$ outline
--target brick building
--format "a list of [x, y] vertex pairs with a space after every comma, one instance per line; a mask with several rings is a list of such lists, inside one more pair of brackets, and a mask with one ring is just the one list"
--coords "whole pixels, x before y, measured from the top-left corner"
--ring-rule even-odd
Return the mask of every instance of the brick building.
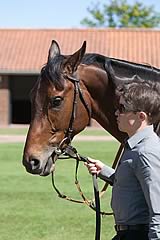
[[135, 62], [152, 65], [156, 67], [160, 67], [160, 30], [146, 29], [0, 29], [0, 108], [0, 125], [6, 125], [12, 123], [20, 124], [18, 123], [28, 124], [30, 120], [30, 106], [29, 93], [37, 78], [40, 70], [47, 60], [48, 52], [52, 39], [55, 39], [59, 43], [63, 53], [66, 54], [70, 54], [79, 49], [85, 39], [87, 42], [87, 52], [93, 52], [102, 54], [108, 56]]

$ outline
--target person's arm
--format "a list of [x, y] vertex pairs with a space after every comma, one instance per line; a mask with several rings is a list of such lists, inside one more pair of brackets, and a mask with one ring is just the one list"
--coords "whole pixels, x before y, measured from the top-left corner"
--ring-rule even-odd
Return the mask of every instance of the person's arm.
[[106, 165], [102, 162], [101, 161], [89, 158], [88, 157], [89, 163], [85, 163], [86, 167], [87, 165], [88, 171], [92, 174], [97, 174], [98, 177], [112, 185], [113, 185], [114, 180], [114, 176], [115, 170], [110, 167]]
[[113, 185], [115, 176], [115, 170], [112, 168], [106, 165], [105, 164], [98, 175], [98, 177], [107, 182], [111, 185]]
[[139, 181], [143, 191], [149, 210], [149, 217], [150, 215], [149, 224], [149, 240], [155, 240], [160, 239], [160, 161], [158, 157], [153, 153], [146, 153], [144, 154], [139, 156], [138, 162], [135, 171], [136, 176]]

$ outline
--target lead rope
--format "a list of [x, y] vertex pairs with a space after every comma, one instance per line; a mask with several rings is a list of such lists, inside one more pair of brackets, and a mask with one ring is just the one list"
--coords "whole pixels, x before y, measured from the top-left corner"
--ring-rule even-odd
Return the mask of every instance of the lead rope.
[[93, 174], [92, 177], [94, 189], [95, 202], [96, 212], [96, 229], [95, 236], [95, 240], [100, 240], [101, 226], [101, 217], [100, 204], [99, 191], [98, 186], [97, 175], [95, 174]]
[[[80, 161], [87, 162], [88, 162], [88, 158], [82, 156], [78, 154], [76, 149], [69, 145], [69, 150], [66, 154], [72, 158], [76, 159], [76, 164], [75, 179], [75, 183], [80, 194], [83, 200], [83, 201], [73, 199], [60, 192], [55, 185], [54, 176], [53, 171], [52, 174], [52, 185], [55, 190], [60, 198], [77, 203], [84, 203], [88, 205], [89, 207], [95, 211], [96, 211], [96, 225], [95, 240], [100, 240], [101, 224], [101, 215], [113, 215], [113, 213], [109, 213], [103, 212], [100, 210], [100, 198], [104, 193], [106, 190], [108, 186], [108, 184], [105, 184], [105, 185], [101, 191], [101, 195], [99, 192], [98, 186], [97, 177], [96, 175], [92, 175], [92, 179], [94, 188], [94, 192], [95, 200], [94, 198], [95, 204], [94, 202], [87, 199], [84, 195], [81, 189], [78, 179], [78, 171], [79, 163]], [[116, 155], [114, 162], [112, 166], [115, 169], [118, 164], [118, 163], [123, 151], [123, 144], [121, 144]]]
[[95, 240], [100, 240], [101, 224], [101, 214], [102, 214], [100, 210], [100, 203], [99, 194], [97, 178], [96, 174], [92, 175], [92, 179], [94, 188], [95, 204], [94, 208], [91, 203], [84, 195], [80, 187], [78, 179], [78, 171], [79, 161], [88, 162], [88, 159], [84, 157], [82, 157], [77, 153], [76, 165], [75, 178], [75, 183], [78, 189], [83, 200], [83, 201], [76, 200], [69, 197], [63, 194], [59, 191], [55, 185], [53, 171], [52, 174], [52, 184], [57, 193], [59, 197], [64, 199], [67, 200], [78, 203], [85, 203], [91, 208], [96, 211], [96, 227], [95, 236]]
[[[86, 196], [84, 194], [81, 188], [78, 178], [78, 174], [79, 162], [81, 161], [85, 162], [89, 160], [85, 157], [83, 157], [77, 153], [75, 154], [76, 149], [69, 145], [67, 148], [67, 151], [69, 147], [69, 152], [67, 152], [67, 157], [65, 154], [65, 157], [60, 157], [60, 153], [58, 158], [60, 159], [64, 159], [69, 158], [74, 159], [76, 160], [75, 177], [75, 184], [79, 193], [83, 200], [80, 200], [74, 199], [62, 193], [56, 186], [53, 171], [52, 174], [52, 185], [53, 189], [57, 192], [58, 196], [59, 197], [66, 200], [77, 203], [85, 204], [91, 208], [92, 210], [96, 211], [96, 209], [95, 204], [93, 200], [88, 200]], [[103, 216], [104, 215], [113, 215], [113, 213], [109, 213], [101, 211], [100, 210], [100, 214]], [[70, 155], [72, 150], [73, 151], [75, 152], [71, 155], [73, 156]], [[73, 155], [74, 153], [74, 157]]]
[[[94, 174], [92, 176], [93, 187], [94, 189], [95, 205], [93, 206], [91, 201], [88, 201], [90, 208], [94, 209], [96, 212], [96, 227], [95, 236], [95, 240], [100, 240], [101, 224], [101, 216], [100, 203], [99, 192], [98, 185], [97, 176], [98, 175]], [[82, 198], [83, 196], [78, 180], [77, 175], [78, 177], [78, 169], [79, 161], [81, 161], [89, 163], [89, 162], [88, 158], [80, 156], [78, 153], [76, 153], [79, 159], [77, 160], [76, 169], [75, 179], [76, 181], [75, 180], [76, 185], [81, 193]]]

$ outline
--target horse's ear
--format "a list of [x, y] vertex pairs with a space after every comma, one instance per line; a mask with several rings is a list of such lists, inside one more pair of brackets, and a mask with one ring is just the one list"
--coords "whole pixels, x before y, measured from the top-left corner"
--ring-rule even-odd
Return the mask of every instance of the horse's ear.
[[52, 41], [49, 51], [48, 57], [48, 61], [49, 61], [57, 55], [60, 55], [60, 48], [58, 44], [55, 40], [52, 40]]
[[86, 41], [84, 41], [82, 47], [67, 59], [67, 63], [66, 61], [64, 68], [64, 72], [69, 73], [67, 74], [71, 74], [76, 71], [77, 68], [79, 64], [80, 64], [83, 57], [85, 53], [86, 49]]

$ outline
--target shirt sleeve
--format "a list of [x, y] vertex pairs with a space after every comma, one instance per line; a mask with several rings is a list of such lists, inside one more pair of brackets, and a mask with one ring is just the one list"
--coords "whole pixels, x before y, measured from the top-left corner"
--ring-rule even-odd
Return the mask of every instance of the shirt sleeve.
[[103, 167], [98, 176], [98, 177], [107, 182], [111, 185], [113, 185], [115, 173], [115, 170], [112, 168], [106, 165], [104, 166]]
[[140, 154], [138, 159], [135, 173], [139, 181], [143, 191], [149, 210], [149, 217], [150, 215], [149, 224], [149, 240], [155, 240], [160, 239], [160, 160], [158, 156], [154, 153], [149, 152], [151, 153]]

